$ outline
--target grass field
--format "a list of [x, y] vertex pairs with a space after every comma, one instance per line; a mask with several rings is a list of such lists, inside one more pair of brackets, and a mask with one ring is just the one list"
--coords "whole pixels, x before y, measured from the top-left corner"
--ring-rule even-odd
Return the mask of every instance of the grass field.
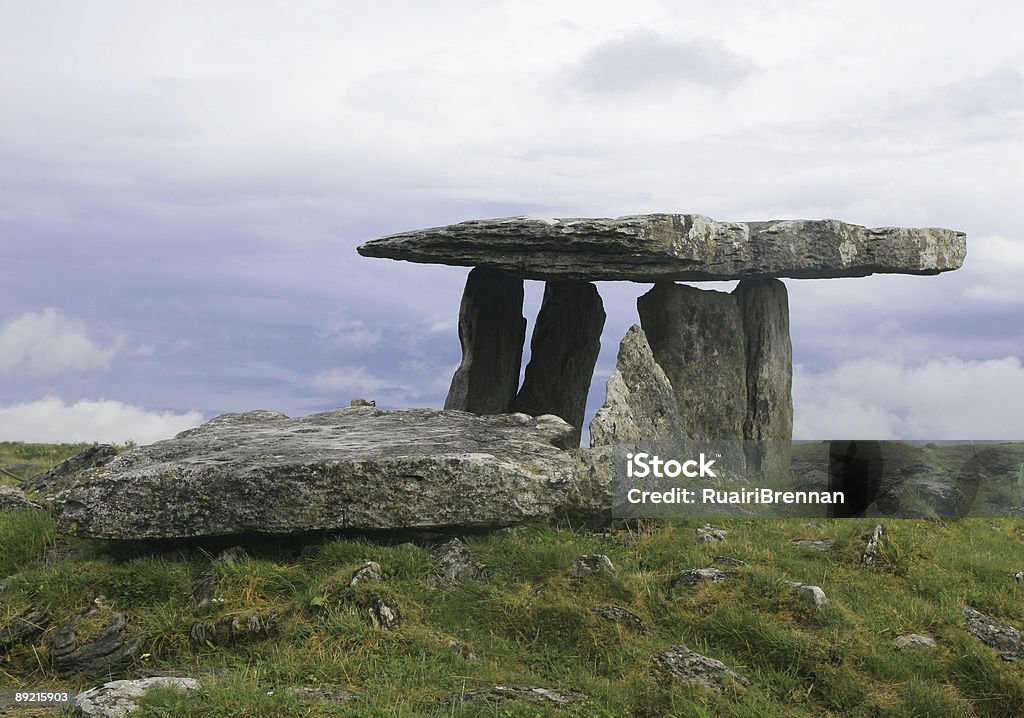
[[[144, 638], [145, 655], [115, 678], [143, 669], [185, 669], [203, 682], [199, 694], [152, 693], [137, 716], [746, 716], [1017, 716], [1024, 710], [1024, 674], [966, 632], [961, 611], [969, 605], [1017, 626], [1024, 626], [1024, 589], [1011, 576], [1024, 568], [1024, 532], [1019, 521], [968, 520], [959, 522], [888, 521], [878, 564], [865, 568], [858, 561], [874, 522], [861, 520], [723, 522], [725, 541], [698, 544], [695, 522], [650, 524], [608, 533], [536, 525], [465, 539], [489, 573], [488, 579], [436, 590], [427, 581], [432, 569], [429, 546], [335, 537], [304, 545], [287, 538], [248, 545], [248, 558], [210, 563], [212, 548], [127, 547], [55, 536], [52, 520], [43, 511], [0, 512], [0, 575], [19, 573], [0, 596], [0, 623], [31, 605], [46, 608], [57, 626], [102, 595], [108, 608], [132, 616], [131, 630]], [[651, 655], [680, 644], [722, 661], [752, 683], [720, 695], [651, 674]], [[45, 637], [0, 657], [0, 687], [64, 686], [80, 691], [102, 681], [57, 681], [46, 659]], [[508, 701], [465, 705], [443, 703], [446, 696], [494, 684], [523, 684], [570, 689], [587, 697], [564, 707]], [[227, 613], [278, 615], [270, 637], [224, 645], [189, 641], [191, 626]], [[747, 561], [730, 579], [669, 593], [670, 582], [682, 570], [710, 566], [719, 554]], [[371, 596], [392, 598], [401, 609], [403, 625], [395, 632], [369, 626], [359, 607]], [[0, 443], [0, 464], [53, 463], [74, 450], [70, 447], [25, 448]], [[575, 557], [592, 552], [609, 555], [617, 571], [573, 580], [567, 570]], [[357, 696], [343, 705], [303, 699], [284, 690], [299, 685], [343, 687]], [[639, 615], [650, 628], [645, 636], [599, 617], [592, 608], [619, 605]], [[366, 560], [377, 561], [392, 577], [384, 583], [345, 587], [350, 574]], [[822, 611], [809, 608], [783, 580], [821, 585], [832, 603]], [[201, 609], [191, 597], [195, 583], [212, 569], [221, 603]], [[892, 639], [903, 633], [930, 633], [940, 648], [922, 652], [897, 650]], [[791, 545], [802, 538], [835, 540], [833, 551], [820, 552]]]

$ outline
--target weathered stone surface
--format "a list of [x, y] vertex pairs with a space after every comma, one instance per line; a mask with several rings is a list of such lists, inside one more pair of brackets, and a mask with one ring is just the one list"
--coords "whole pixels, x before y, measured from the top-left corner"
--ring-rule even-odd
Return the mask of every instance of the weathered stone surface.
[[925, 650], [937, 648], [937, 644], [933, 637], [921, 634], [907, 634], [898, 636], [894, 640], [894, 644], [897, 649], [906, 649]]
[[835, 545], [835, 541], [830, 539], [797, 539], [790, 542], [794, 546], [820, 552], [829, 552], [833, 550]]
[[427, 580], [431, 585], [438, 588], [451, 586], [469, 580], [479, 581], [487, 578], [486, 568], [482, 563], [478, 562], [470, 549], [461, 540], [454, 538], [431, 551], [431, 556], [435, 570]]
[[17, 644], [29, 642], [42, 634], [50, 623], [49, 615], [44, 609], [37, 607], [30, 607], [0, 625], [0, 655], [4, 654]]
[[829, 600], [821, 587], [812, 585], [801, 585], [796, 588], [797, 594], [802, 601], [809, 606], [818, 609], [824, 608], [829, 604]]
[[743, 560], [734, 557], [719, 555], [712, 558], [712, 562], [724, 565], [743, 566], [749, 566], [749, 563]]
[[883, 526], [879, 524], [874, 527], [859, 561], [863, 565], [873, 565], [878, 558], [880, 547], [880, 542], [884, 532]]
[[124, 718], [139, 709], [139, 699], [151, 690], [167, 688], [180, 691], [198, 690], [201, 686], [195, 679], [186, 677], [168, 677], [153, 677], [135, 680], [123, 680], [113, 681], [79, 694], [74, 699], [74, 715], [83, 718]]
[[746, 279], [756, 277], [824, 278], [865, 276], [876, 273], [935, 274], [960, 267], [966, 255], [966, 234], [946, 229], [868, 228], [835, 220], [778, 220], [746, 223], [721, 222], [695, 214], [651, 214], [616, 218], [551, 219], [520, 217], [469, 221], [443, 227], [401, 233], [367, 242], [358, 248], [360, 255], [448, 265], [494, 267], [525, 278], [592, 281], [627, 280], [642, 282]]
[[58, 491], [73, 482], [76, 475], [83, 471], [103, 465], [117, 456], [117, 451], [113, 446], [105, 444], [99, 444], [87, 448], [53, 467], [49, 470], [26, 479], [21, 486], [24, 490], [43, 494]]
[[389, 575], [377, 562], [369, 561], [353, 573], [348, 583], [348, 587], [353, 587], [360, 584], [373, 583], [379, 583], [388, 579]]
[[644, 331], [637, 324], [628, 330], [619, 347], [616, 367], [607, 381], [605, 401], [590, 424], [590, 439], [592, 447], [649, 440], [686, 438], [686, 430], [673, 388], [663, 369], [656, 362]]
[[539, 687], [524, 685], [494, 685], [486, 687], [462, 692], [447, 698], [443, 701], [447, 704], [469, 702], [496, 702], [506, 700], [518, 700], [533, 703], [547, 703], [557, 705], [567, 705], [585, 698], [582, 694], [563, 689]]
[[459, 321], [459, 334], [463, 355], [462, 362], [454, 374], [444, 408], [467, 411], [477, 414], [497, 414], [510, 412], [518, 388], [527, 320], [522, 315], [524, 293], [522, 280], [493, 269], [478, 267], [469, 272], [460, 308]]
[[125, 615], [118, 613], [111, 614], [104, 626], [92, 640], [80, 641], [76, 631], [82, 619], [92, 616], [95, 608], [77, 616], [49, 638], [50, 656], [57, 674], [65, 679], [79, 674], [88, 677], [99, 677], [122, 668], [140, 655], [142, 643], [141, 638], [130, 635], [127, 629], [128, 619]]
[[41, 509], [42, 507], [32, 502], [28, 499], [23, 491], [13, 486], [0, 484], [0, 510], [11, 510], [32, 508], [33, 509]]
[[580, 500], [575, 479], [578, 467], [572, 454], [560, 449], [573, 428], [557, 417], [524, 415], [476, 416], [463, 412], [426, 410], [385, 411], [371, 407], [351, 407], [294, 419], [270, 411], [224, 415], [166, 441], [126, 452], [59, 496], [58, 530], [76, 535], [116, 539], [175, 538], [252, 533], [279, 534], [327, 529], [468, 528], [496, 527], [552, 518]]
[[357, 601], [361, 611], [371, 626], [389, 631], [398, 630], [402, 623], [401, 609], [397, 602], [389, 596], [368, 595], [359, 597]]
[[777, 279], [741, 280], [733, 293], [738, 304], [745, 333], [747, 401], [747, 408], [742, 437], [750, 442], [747, 458], [747, 469], [773, 477], [788, 476], [793, 423], [792, 382], [792, 349], [789, 326], [788, 292], [785, 285]]
[[694, 587], [705, 582], [717, 582], [726, 580], [733, 574], [732, 570], [722, 570], [711, 567], [706, 568], [693, 569], [680, 572], [673, 580], [670, 585], [669, 590], [670, 595], [674, 595], [678, 590]]
[[716, 541], [724, 541], [728, 531], [719, 527], [715, 527], [709, 524], [705, 524], [696, 529], [698, 543], [708, 543]]
[[600, 338], [606, 316], [600, 296], [594, 284], [579, 282], [547, 282], [531, 341], [531, 358], [526, 368], [523, 383], [513, 403], [513, 410], [535, 416], [549, 414], [561, 417], [575, 428], [575, 444], [579, 445], [589, 389], [600, 348]]
[[683, 646], [678, 645], [654, 655], [652, 659], [654, 672], [667, 675], [686, 683], [698, 684], [713, 690], [723, 691], [736, 685], [747, 686], [750, 680], [730, 669], [721, 661], [704, 656]]
[[569, 570], [570, 575], [576, 578], [580, 578], [588, 575], [600, 573], [614, 573], [615, 569], [613, 564], [608, 556], [601, 554], [587, 554], [577, 557], [571, 564]]
[[1008, 662], [1014, 662], [1024, 660], [1024, 637], [1018, 629], [989, 616], [971, 607], [966, 607], [963, 611], [968, 631], [985, 644], [999, 651], [1001, 657]]
[[615, 605], [593, 608], [592, 610], [598, 617], [618, 624], [642, 636], [650, 632], [645, 622], [636, 614], [622, 607]]
[[885, 515], [902, 518], [929, 518], [958, 519], [964, 517], [969, 506], [968, 498], [959, 487], [947, 485], [935, 480], [922, 479], [903, 481], [892, 486], [878, 497], [878, 509]]
[[190, 630], [189, 638], [192, 643], [198, 646], [212, 645], [217, 646], [227, 646], [263, 640], [272, 635], [276, 630], [278, 614], [254, 612], [250, 614], [229, 614], [212, 621], [204, 621], [194, 624]]
[[673, 389], [684, 423], [684, 433], [691, 438], [718, 440], [742, 439], [747, 412], [746, 341], [741, 311], [734, 295], [670, 283], [659, 283], [636, 301], [642, 325], [658, 365], [663, 369]]

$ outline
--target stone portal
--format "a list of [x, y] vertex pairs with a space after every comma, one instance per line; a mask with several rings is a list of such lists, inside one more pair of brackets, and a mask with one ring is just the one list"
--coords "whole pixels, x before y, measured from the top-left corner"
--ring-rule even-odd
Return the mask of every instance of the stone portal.
[[[748, 456], [748, 468], [758, 470], [786, 462], [786, 450], [776, 457], [762, 447], [788, 444], [792, 437], [792, 361], [786, 288], [779, 277], [802, 279], [867, 276], [875, 273], [932, 274], [958, 269], [966, 256], [966, 234], [942, 228], [869, 228], [836, 220], [780, 220], [760, 222], [721, 222], [701, 215], [665, 213], [616, 218], [548, 219], [521, 217], [476, 221], [392, 235], [359, 246], [360, 255], [472, 267], [459, 314], [463, 358], [444, 406], [484, 414], [512, 411], [558, 414], [580, 432], [605, 313], [592, 281], [619, 280], [655, 283], [638, 301], [640, 326], [630, 330], [619, 349], [619, 364], [609, 380], [607, 399], [591, 428], [594, 445], [659, 438], [740, 439], [762, 446]], [[532, 357], [521, 389], [517, 385], [525, 332], [522, 279], [546, 280], [544, 300], [531, 342]], [[675, 281], [740, 280], [734, 292], [704, 291]], [[673, 436], [642, 436], [646, 431]]]

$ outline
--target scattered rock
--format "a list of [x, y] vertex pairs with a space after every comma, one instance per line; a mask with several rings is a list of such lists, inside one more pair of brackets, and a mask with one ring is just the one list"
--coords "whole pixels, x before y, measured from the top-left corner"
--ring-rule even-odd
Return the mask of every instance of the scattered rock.
[[183, 692], [197, 690], [201, 687], [195, 679], [184, 677], [151, 677], [142, 679], [113, 681], [79, 694], [74, 699], [74, 715], [83, 718], [124, 718], [139, 709], [138, 700], [151, 690], [159, 688], [167, 688]]
[[589, 390], [600, 348], [600, 337], [605, 321], [603, 304], [595, 286], [591, 283], [554, 281], [546, 283], [542, 302], [531, 339], [531, 358], [525, 370], [523, 383], [513, 403], [512, 410], [534, 416], [549, 414], [559, 416], [573, 426], [575, 430], [571, 440], [574, 446], [579, 446]]
[[461, 266], [490, 266], [530, 279], [595, 281], [626, 280], [639, 282], [749, 279], [755, 277], [829, 278], [867, 276], [874, 273], [934, 274], [959, 268], [966, 254], [966, 235], [947, 229], [866, 228], [836, 220], [778, 220], [742, 223], [717, 221], [703, 215], [662, 213], [611, 218], [556, 219], [521, 217], [469, 221], [437, 228], [405, 232], [367, 242], [357, 249], [362, 256]]
[[829, 601], [823, 590], [819, 586], [809, 585], [801, 585], [796, 588], [799, 598], [807, 605], [817, 609], [821, 609], [829, 605]]
[[81, 621], [96, 614], [97, 609], [81, 613], [60, 629], [49, 639], [50, 656], [57, 674], [62, 678], [69, 678], [79, 674], [86, 677], [101, 677], [118, 670], [128, 664], [141, 654], [142, 638], [130, 636], [127, 627], [130, 619], [118, 612], [111, 615], [104, 626], [92, 640], [81, 641], [75, 632]]
[[692, 587], [704, 582], [717, 582], [727, 580], [732, 574], [731, 570], [724, 571], [716, 568], [702, 568], [683, 571], [674, 578], [670, 586], [670, 595], [674, 593], [677, 589]]
[[797, 539], [790, 542], [794, 546], [820, 552], [829, 552], [833, 550], [835, 545], [835, 541], [830, 539]]
[[360, 584], [371, 583], [380, 583], [390, 578], [389, 574], [383, 570], [379, 563], [368, 561], [361, 567], [353, 572], [348, 583], [348, 587], [353, 587]]
[[999, 651], [1001, 657], [1008, 662], [1013, 662], [1024, 660], [1024, 639], [1018, 629], [989, 616], [971, 607], [966, 607], [963, 611], [968, 631], [985, 644]]
[[722, 662], [702, 655], [682, 646], [676, 645], [653, 656], [654, 672], [667, 675], [686, 683], [698, 684], [713, 690], [723, 691], [738, 684], [746, 687], [750, 683], [748, 679], [730, 669]]
[[750, 566], [747, 562], [737, 558], [721, 555], [713, 557], [712, 562], [725, 565], [744, 566]]
[[394, 631], [401, 627], [402, 620], [400, 607], [394, 599], [386, 596], [365, 596], [360, 598], [361, 607], [371, 626], [389, 631]]
[[0, 510], [35, 509], [43, 509], [39, 505], [29, 500], [21, 489], [5, 484], [0, 484]]
[[1014, 572], [1013, 577], [1018, 585], [1024, 582], [1024, 571], [1019, 571], [1015, 573]]
[[590, 424], [591, 447], [634, 442], [686, 437], [685, 428], [673, 389], [664, 371], [655, 360], [646, 336], [640, 326], [633, 325], [620, 343], [616, 366], [607, 382], [605, 401]]
[[699, 543], [706, 543], [714, 541], [723, 541], [729, 531], [720, 528], [714, 527], [708, 524], [704, 524], [703, 526], [696, 529], [697, 535], [697, 539]]
[[522, 315], [524, 294], [523, 280], [489, 267], [478, 266], [470, 271], [461, 301], [459, 317], [459, 336], [462, 348], [462, 362], [454, 374], [444, 408], [482, 414], [501, 414], [510, 412], [517, 393], [527, 321]]
[[103, 466], [117, 456], [117, 451], [112, 445], [100, 444], [87, 448], [63, 461], [47, 471], [28, 478], [22, 484], [22, 488], [26, 491], [44, 494], [50, 494], [65, 488], [73, 482], [78, 474], [88, 469]]
[[197, 646], [211, 645], [218, 646], [226, 646], [266, 639], [276, 631], [278, 616], [276, 612], [266, 613], [255, 612], [250, 614], [229, 614], [212, 621], [202, 621], [193, 625], [189, 634], [190, 641]]
[[504, 700], [519, 700], [534, 703], [547, 703], [557, 705], [567, 705], [585, 698], [582, 694], [569, 690], [554, 688], [537, 687], [525, 685], [495, 685], [463, 692], [446, 698], [443, 702], [447, 704], [455, 704], [467, 702], [496, 702]]
[[445, 587], [469, 580], [479, 581], [486, 580], [487, 575], [485, 566], [477, 561], [468, 547], [459, 538], [454, 538], [438, 547], [430, 553], [436, 571], [427, 579], [431, 586], [438, 587]]
[[350, 402], [349, 406], [364, 406], [375, 407], [376, 405], [375, 400], [368, 400], [361, 398], [353, 398]]
[[431, 633], [431, 637], [438, 641], [446, 648], [458, 654], [467, 661], [472, 662], [480, 662], [484, 658], [474, 648], [465, 642], [455, 638], [441, 634]]
[[0, 654], [4, 654], [16, 645], [29, 642], [41, 635], [50, 623], [49, 615], [44, 609], [36, 607], [30, 607], [0, 626]]
[[268, 411], [224, 415], [166, 441], [132, 450], [83, 476], [83, 480], [58, 497], [58, 530], [75, 535], [111, 539], [184, 538], [252, 533], [281, 534], [332, 529], [491, 528], [553, 518], [580, 501], [575, 457], [559, 447], [575, 430], [555, 416], [530, 417], [522, 414], [477, 416], [463, 412], [422, 409], [384, 411], [371, 407], [350, 407], [294, 419]]
[[649, 630], [645, 622], [636, 614], [622, 607], [615, 605], [593, 608], [592, 611], [601, 618], [611, 621], [623, 626], [637, 634], [642, 635], [648, 634]]
[[865, 549], [860, 558], [861, 565], [870, 565], [874, 564], [878, 557], [880, 542], [883, 532], [883, 528], [881, 524], [877, 524], [874, 528]]
[[570, 575], [576, 578], [580, 578], [587, 575], [598, 573], [614, 573], [615, 569], [610, 559], [606, 555], [600, 554], [589, 554], [580, 556], [573, 561], [569, 569]]
[[905, 634], [896, 637], [894, 640], [895, 647], [899, 649], [914, 649], [918, 650], [927, 649], [933, 649], [937, 648], [937, 643], [933, 638], [927, 635], [919, 634]]
[[296, 686], [285, 688], [285, 693], [296, 695], [302, 698], [319, 701], [325, 703], [344, 704], [356, 698], [356, 694], [339, 686], [327, 685], [316, 685], [314, 686]]

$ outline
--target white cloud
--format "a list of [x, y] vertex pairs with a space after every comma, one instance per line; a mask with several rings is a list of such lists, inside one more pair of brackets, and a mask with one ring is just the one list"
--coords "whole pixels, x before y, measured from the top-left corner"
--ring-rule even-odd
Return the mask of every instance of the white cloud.
[[102, 347], [88, 337], [83, 322], [66, 317], [60, 310], [50, 308], [36, 313], [28, 313], [7, 322], [0, 329], [0, 374], [14, 374], [38, 376], [104, 368], [120, 350], [120, 341], [108, 347]]
[[404, 391], [405, 387], [398, 385], [395, 381], [381, 378], [370, 373], [363, 367], [339, 367], [318, 373], [310, 381], [310, 386], [320, 391], [343, 392], [350, 392], [352, 396], [372, 399], [375, 392], [400, 390]]
[[378, 328], [369, 326], [361, 320], [340, 320], [329, 323], [317, 332], [317, 338], [320, 342], [329, 347], [357, 351], [365, 351], [373, 348], [381, 342], [383, 332]]
[[797, 365], [794, 372], [794, 436], [799, 439], [861, 438], [882, 439], [989, 439], [1024, 440], [1024, 423], [1021, 419], [1021, 409], [1024, 405], [1024, 366], [1018, 357], [970, 361], [951, 356], [914, 364], [898, 359], [863, 359], [851, 361], [822, 373], [810, 373]]
[[197, 410], [183, 413], [148, 411], [142, 408], [111, 400], [82, 400], [69, 405], [59, 398], [49, 396], [36, 401], [0, 407], [0, 439], [11, 441], [61, 443], [95, 442], [122, 443], [132, 440], [143, 445], [171, 437], [177, 433], [200, 424], [204, 418]]

